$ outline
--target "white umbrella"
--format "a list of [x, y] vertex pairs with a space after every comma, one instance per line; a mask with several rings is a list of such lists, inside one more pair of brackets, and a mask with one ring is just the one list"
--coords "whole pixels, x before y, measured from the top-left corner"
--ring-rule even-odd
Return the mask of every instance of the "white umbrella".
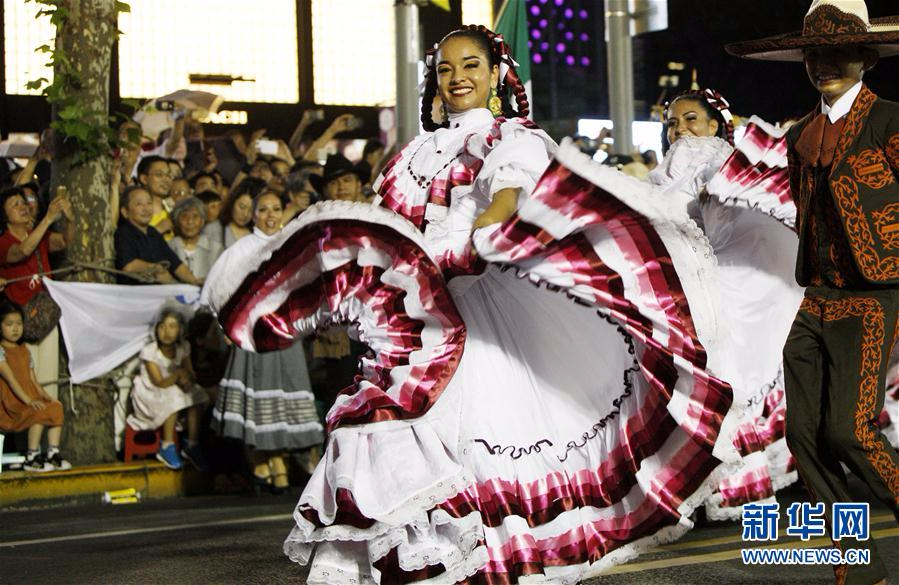
[[210, 113], [215, 113], [224, 101], [223, 97], [209, 92], [186, 89], [181, 89], [169, 94], [148, 100], [141, 109], [136, 112], [133, 117], [134, 121], [140, 124], [143, 135], [155, 140], [162, 131], [171, 128], [174, 124], [173, 109], [185, 110], [189, 112], [196, 112], [195, 116], [204, 117]]

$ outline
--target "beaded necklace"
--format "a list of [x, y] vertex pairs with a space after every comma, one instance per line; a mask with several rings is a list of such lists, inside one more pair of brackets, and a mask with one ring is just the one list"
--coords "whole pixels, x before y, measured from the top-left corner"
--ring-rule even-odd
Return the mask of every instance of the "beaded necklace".
[[[428, 189], [433, 181], [439, 174], [453, 163], [461, 155], [461, 151], [458, 153], [439, 169], [435, 174], [430, 177], [423, 176], [416, 173], [412, 170], [412, 163], [415, 157], [421, 149], [428, 141], [423, 141], [410, 158], [406, 166], [406, 170], [410, 175], [422, 189]], [[442, 150], [436, 150], [436, 154], [442, 154]]]

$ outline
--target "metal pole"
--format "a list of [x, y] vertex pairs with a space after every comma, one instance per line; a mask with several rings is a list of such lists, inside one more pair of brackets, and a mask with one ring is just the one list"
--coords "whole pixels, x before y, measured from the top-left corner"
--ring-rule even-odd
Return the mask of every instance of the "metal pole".
[[415, 0], [396, 0], [395, 7], [396, 24], [395, 28], [396, 40], [396, 97], [397, 140], [400, 145], [406, 144], [419, 133], [418, 63], [420, 56], [420, 36], [418, 6]]
[[608, 73], [610, 106], [613, 125], [613, 135], [614, 141], [613, 150], [614, 154], [631, 154], [633, 150], [632, 128], [634, 113], [634, 91], [632, 41], [630, 35], [630, 15], [628, 9], [628, 0], [605, 0], [606, 16]]

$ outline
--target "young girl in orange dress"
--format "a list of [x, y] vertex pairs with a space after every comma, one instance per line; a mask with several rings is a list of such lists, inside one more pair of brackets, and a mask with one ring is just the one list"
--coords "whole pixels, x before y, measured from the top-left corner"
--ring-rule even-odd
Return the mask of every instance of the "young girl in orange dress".
[[[30, 354], [26, 346], [22, 344], [23, 318], [21, 310], [10, 302], [0, 303], [0, 431], [11, 432], [28, 431], [27, 452], [24, 469], [40, 472], [71, 468], [70, 463], [62, 458], [59, 451], [59, 446], [64, 418], [62, 404], [53, 398], [38, 384]], [[41, 440], [46, 427], [48, 447], [46, 455], [41, 450]]]

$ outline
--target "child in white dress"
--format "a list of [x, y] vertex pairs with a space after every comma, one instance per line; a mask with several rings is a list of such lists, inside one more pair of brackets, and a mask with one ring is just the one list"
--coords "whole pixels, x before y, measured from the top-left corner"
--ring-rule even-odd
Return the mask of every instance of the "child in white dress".
[[[203, 405], [209, 400], [205, 391], [195, 383], [196, 378], [191, 365], [189, 343], [184, 339], [185, 321], [179, 310], [165, 306], [157, 317], [153, 331], [155, 340], [144, 347], [140, 353], [141, 365], [140, 373], [135, 379], [131, 396], [134, 412], [128, 418], [128, 423], [134, 430], [155, 430], [162, 427], [163, 435], [157, 458], [172, 469], [181, 469], [182, 457], [202, 471], [206, 468], [205, 459], [197, 444]], [[186, 410], [188, 437], [187, 443], [179, 455], [174, 443], [175, 427], [179, 414]]]

